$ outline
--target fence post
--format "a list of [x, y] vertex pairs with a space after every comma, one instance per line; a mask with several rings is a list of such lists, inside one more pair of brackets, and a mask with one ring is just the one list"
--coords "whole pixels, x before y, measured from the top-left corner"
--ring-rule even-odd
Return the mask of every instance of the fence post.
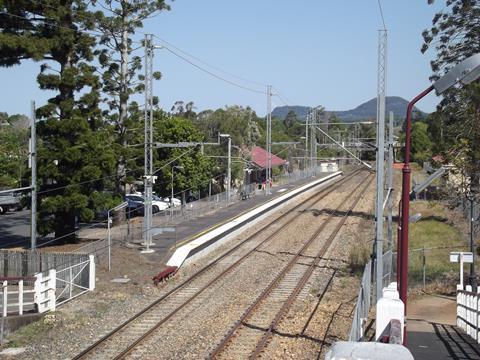
[[90, 254], [89, 257], [89, 290], [92, 291], [95, 289], [95, 282], [96, 278], [95, 269], [95, 259], [94, 255]]
[[4, 281], [3, 284], [2, 288], [3, 296], [3, 309], [2, 316], [5, 317], [7, 316], [8, 298], [8, 288], [7, 290], [8, 285], [7, 281]]
[[18, 286], [18, 297], [19, 311], [19, 315], [23, 315], [23, 280], [20, 280]]
[[73, 288], [73, 279], [72, 266], [70, 266], [69, 269], [69, 298], [72, 298]]
[[54, 311], [55, 311], [56, 307], [56, 269], [50, 269], [48, 272], [49, 281], [48, 281], [50, 285], [48, 289], [47, 295], [49, 299], [50, 307], [49, 305], [49, 310]]
[[423, 288], [425, 291], [425, 285], [426, 281], [425, 277], [426, 269], [426, 261], [425, 252], [425, 248], [424, 246], [422, 252], [423, 256], [423, 260], [422, 258], [423, 264], [422, 262], [423, 270]]

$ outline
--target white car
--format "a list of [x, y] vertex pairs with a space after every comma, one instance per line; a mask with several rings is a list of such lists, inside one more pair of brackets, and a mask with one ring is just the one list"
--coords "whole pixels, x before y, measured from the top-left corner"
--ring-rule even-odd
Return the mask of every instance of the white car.
[[[157, 196], [153, 195], [152, 202], [152, 213], [155, 213], [168, 209], [169, 205], [169, 204], [163, 201], [159, 198]], [[136, 193], [134, 194], [130, 194], [126, 195], [126, 198], [132, 201], [138, 202], [145, 203], [145, 200], [143, 194], [140, 194]]]
[[[177, 198], [174, 197], [173, 200], [173, 207], [176, 207], [181, 206], [181, 200]], [[169, 197], [165, 197], [164, 199], [163, 197], [163, 201], [169, 204], [170, 206], [170, 199]]]

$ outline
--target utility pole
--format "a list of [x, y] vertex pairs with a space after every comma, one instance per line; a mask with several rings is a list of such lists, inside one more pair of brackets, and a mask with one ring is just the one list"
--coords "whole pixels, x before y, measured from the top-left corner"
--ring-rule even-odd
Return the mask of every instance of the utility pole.
[[31, 171], [31, 227], [30, 231], [31, 243], [31, 250], [34, 250], [36, 248], [37, 226], [36, 222], [37, 206], [37, 175], [36, 142], [36, 113], [35, 103], [33, 100], [31, 103], [31, 121], [30, 128], [31, 132], [30, 137], [30, 154], [29, 158]]
[[271, 194], [270, 184], [270, 180], [272, 176], [271, 165], [272, 156], [271, 151], [272, 151], [271, 146], [271, 106], [272, 86], [267, 84], [267, 121], [266, 128], [267, 126], [266, 137], [267, 151], [268, 153], [267, 158], [266, 181], [266, 196]]
[[227, 174], [227, 198], [226, 205], [228, 206], [230, 201], [231, 189], [231, 138], [229, 135], [228, 140], [228, 155]]
[[394, 115], [392, 111], [390, 111], [389, 116], [389, 121], [388, 144], [388, 153], [387, 176], [387, 183], [389, 198], [388, 196], [387, 211], [387, 250], [393, 251], [393, 165], [394, 161], [393, 142], [393, 129]]
[[377, 149], [376, 164], [376, 237], [375, 245], [376, 261], [376, 298], [377, 302], [382, 296], [383, 280], [383, 209], [384, 187], [384, 142], [385, 120], [385, 104], [386, 82], [386, 68], [387, 46], [387, 30], [379, 30], [378, 47], [377, 101], [377, 118], [376, 145]]
[[153, 57], [154, 53], [153, 38], [153, 34], [145, 34], [144, 46], [145, 50], [145, 99], [144, 122], [144, 181], [145, 197], [143, 239], [144, 240], [143, 245], [147, 246], [143, 253], [150, 253], [154, 251], [150, 247], [152, 244], [152, 237], [151, 233], [152, 223], [152, 206], [153, 170], [153, 86]]
[[309, 172], [308, 171], [308, 149], [309, 139], [308, 141], [309, 135], [309, 121], [311, 108], [309, 110], [306, 117], [305, 136], [305, 145], [304, 162], [304, 166], [305, 176], [308, 176]]
[[313, 108], [311, 117], [310, 122], [311, 127], [310, 130], [310, 163], [312, 177], [316, 175], [316, 147], [317, 141], [316, 134], [317, 112], [317, 108]]

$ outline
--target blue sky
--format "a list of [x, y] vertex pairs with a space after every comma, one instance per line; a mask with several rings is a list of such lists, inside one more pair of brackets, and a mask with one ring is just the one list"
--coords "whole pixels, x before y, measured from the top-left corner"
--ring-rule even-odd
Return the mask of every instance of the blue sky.
[[[289, 105], [325, 106], [329, 110], [348, 110], [376, 96], [377, 34], [382, 25], [376, 0], [300, 0], [296, 1], [276, 0], [177, 0], [172, 3], [172, 10], [147, 21], [143, 30], [157, 35], [183, 50], [210, 64], [241, 77], [263, 84], [271, 84], [278, 90]], [[429, 85], [430, 68], [429, 63], [435, 53], [420, 54], [422, 42], [421, 32], [430, 25], [434, 14], [443, 7], [444, 1], [437, 0], [435, 5], [427, 5], [427, 0], [383, 0], [382, 4], [389, 35], [387, 95], [401, 96], [410, 99]], [[205, 74], [163, 49], [155, 51], [155, 69], [163, 73], [163, 80], [154, 83], [154, 94], [158, 96], [163, 107], [168, 110], [176, 100], [193, 101], [198, 111], [235, 104], [253, 107], [262, 117], [266, 111], [266, 95], [242, 90]], [[1, 70], [0, 111], [29, 114], [30, 99], [42, 105], [49, 96], [45, 91], [40, 91], [35, 80], [40, 63], [25, 62], [18, 66]], [[209, 69], [220, 75], [241, 85], [263, 91], [265, 86], [240, 80], [214, 69]], [[417, 105], [424, 111], [433, 111], [439, 100], [436, 96], [430, 95]], [[274, 97], [273, 106], [285, 105], [280, 99]]]

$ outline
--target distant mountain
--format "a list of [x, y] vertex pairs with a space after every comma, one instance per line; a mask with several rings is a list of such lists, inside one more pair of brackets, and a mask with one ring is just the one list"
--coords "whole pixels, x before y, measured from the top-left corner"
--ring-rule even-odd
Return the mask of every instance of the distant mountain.
[[[371, 119], [375, 119], [377, 110], [377, 102], [375, 97], [351, 110], [341, 111], [327, 111], [330, 113], [335, 115], [344, 122], [350, 122]], [[392, 110], [396, 118], [398, 117], [403, 118], [405, 115], [408, 101], [400, 97], [394, 96], [386, 97], [386, 112], [387, 114]], [[277, 107], [273, 110], [272, 115], [282, 119], [284, 119], [289, 111], [292, 110], [296, 113], [299, 119], [305, 119], [309, 109], [309, 107], [303, 106], [280, 106], [282, 107]], [[416, 117], [424, 116], [427, 114], [415, 108]]]

